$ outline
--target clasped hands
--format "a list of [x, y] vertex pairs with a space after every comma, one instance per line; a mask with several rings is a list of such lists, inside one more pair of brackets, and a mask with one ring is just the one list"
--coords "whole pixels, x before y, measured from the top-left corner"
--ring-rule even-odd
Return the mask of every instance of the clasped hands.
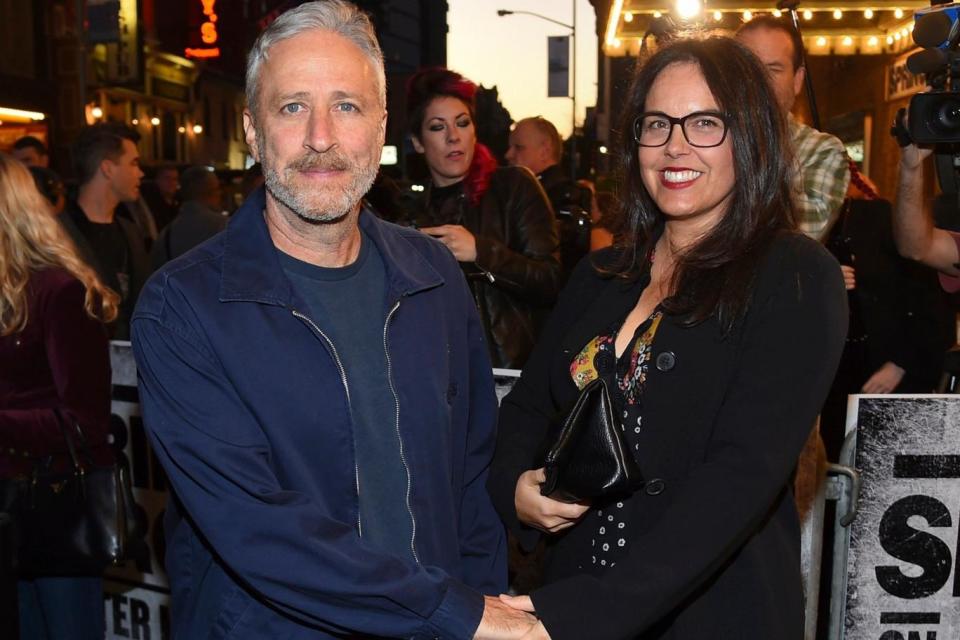
[[[524, 472], [518, 480], [515, 492], [515, 505], [518, 518], [522, 523], [548, 533], [556, 533], [572, 527], [589, 510], [589, 504], [561, 502], [540, 494], [540, 487], [546, 478], [544, 468]], [[475, 636], [476, 640], [494, 640], [514, 638], [525, 640], [549, 640], [550, 637], [543, 624], [534, 617], [534, 608], [530, 597], [501, 595], [497, 598], [486, 596], [483, 618]]]

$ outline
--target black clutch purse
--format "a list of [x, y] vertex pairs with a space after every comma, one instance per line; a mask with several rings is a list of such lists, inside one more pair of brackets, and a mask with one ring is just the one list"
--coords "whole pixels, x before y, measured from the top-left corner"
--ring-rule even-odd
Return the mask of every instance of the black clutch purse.
[[575, 502], [631, 493], [642, 487], [644, 483], [639, 467], [624, 439], [621, 423], [616, 417], [608, 388], [603, 379], [596, 379], [583, 388], [579, 397], [564, 422], [544, 461], [546, 480], [541, 486], [541, 494], [567, 502]]

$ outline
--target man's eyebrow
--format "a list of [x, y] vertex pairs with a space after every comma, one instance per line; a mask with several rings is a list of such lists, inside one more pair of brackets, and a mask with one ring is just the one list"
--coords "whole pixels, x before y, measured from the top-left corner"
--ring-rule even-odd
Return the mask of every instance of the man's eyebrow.
[[274, 99], [275, 102], [284, 102], [288, 100], [302, 100], [306, 99], [310, 97], [310, 93], [306, 91], [296, 91], [298, 92], [285, 93], [277, 95]]
[[348, 99], [360, 101], [364, 101], [364, 97], [360, 94], [342, 90], [336, 90], [331, 93], [330, 96], [333, 100]]

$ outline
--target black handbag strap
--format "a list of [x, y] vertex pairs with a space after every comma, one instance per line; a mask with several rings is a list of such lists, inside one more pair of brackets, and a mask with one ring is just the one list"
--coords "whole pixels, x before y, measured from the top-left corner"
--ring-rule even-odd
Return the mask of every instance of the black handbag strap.
[[[72, 465], [75, 471], [79, 473], [83, 472], [84, 468], [77, 453], [73, 438], [67, 425], [67, 421], [60, 410], [56, 408], [53, 411], [67, 446]], [[71, 421], [76, 432], [76, 438], [80, 445], [82, 452], [86, 458], [86, 464], [92, 466], [93, 460], [86, 440], [79, 425], [76, 421]]]

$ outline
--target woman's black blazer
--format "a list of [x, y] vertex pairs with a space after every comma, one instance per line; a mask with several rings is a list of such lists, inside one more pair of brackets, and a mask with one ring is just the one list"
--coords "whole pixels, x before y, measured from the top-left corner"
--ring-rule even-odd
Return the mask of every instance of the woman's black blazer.
[[[818, 244], [798, 234], [784, 233], [774, 240], [760, 261], [747, 314], [726, 337], [715, 318], [686, 329], [675, 317], [665, 316], [656, 334], [643, 399], [643, 428], [638, 461], [649, 484], [626, 501], [637, 514], [628, 559], [596, 576], [583, 571], [571, 550], [590, 543], [591, 531], [580, 525], [553, 540], [545, 571], [545, 585], [531, 593], [536, 610], [553, 639], [724, 638], [800, 639], [803, 631], [803, 600], [799, 562], [799, 525], [790, 485], [793, 469], [830, 386], [843, 347], [847, 325], [846, 295], [838, 263]], [[549, 427], [579, 395], [569, 373], [570, 361], [588, 341], [622, 319], [636, 303], [647, 279], [630, 283], [600, 276], [591, 265], [610, 260], [610, 250], [588, 256], [576, 269], [519, 380], [502, 404], [497, 450], [489, 486], [502, 517], [526, 545], [540, 534], [518, 523], [512, 498], [519, 474], [535, 466]]]

